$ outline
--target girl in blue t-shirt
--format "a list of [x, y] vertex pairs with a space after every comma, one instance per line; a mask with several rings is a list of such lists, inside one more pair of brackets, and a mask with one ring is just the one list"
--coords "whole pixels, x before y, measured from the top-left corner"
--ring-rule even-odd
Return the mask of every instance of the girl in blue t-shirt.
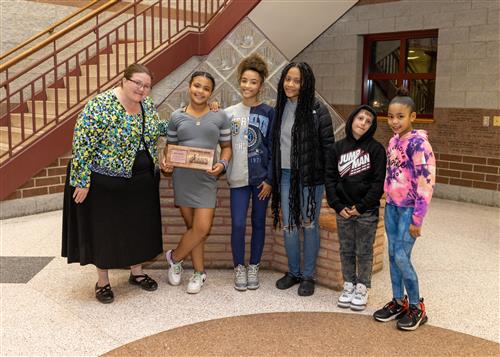
[[[271, 143], [271, 130], [274, 114], [274, 108], [260, 101], [260, 94], [264, 86], [264, 82], [268, 74], [267, 64], [259, 55], [254, 54], [242, 60], [238, 68], [238, 80], [243, 101], [230, 107], [225, 110], [231, 121], [232, 158], [226, 175], [230, 186], [230, 200], [232, 224], [231, 242], [234, 266], [234, 289], [241, 291], [259, 288], [258, 272], [265, 239], [266, 213], [272, 186]], [[251, 221], [252, 225], [251, 252], [248, 266], [244, 265], [246, 221], [247, 211], [251, 199], [252, 205]]]

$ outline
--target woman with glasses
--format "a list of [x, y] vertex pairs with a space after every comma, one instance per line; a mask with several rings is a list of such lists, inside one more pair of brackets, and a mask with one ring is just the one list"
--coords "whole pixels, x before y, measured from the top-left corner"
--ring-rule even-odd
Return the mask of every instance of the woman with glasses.
[[158, 283], [142, 271], [142, 264], [162, 253], [162, 232], [159, 193], [159, 180], [157, 142], [159, 135], [166, 136], [168, 122], [160, 120], [152, 99], [148, 95], [151, 89], [152, 77], [148, 68], [139, 64], [133, 64], [126, 69], [120, 86], [99, 94], [89, 101], [77, 119], [73, 140], [73, 157], [68, 166], [64, 198], [62, 256], [67, 258], [69, 263], [78, 262], [82, 265], [93, 264], [97, 269], [98, 280], [95, 286], [95, 297], [102, 303], [111, 303], [114, 299], [108, 275], [108, 269], [130, 267], [129, 283], [148, 291], [155, 291]]

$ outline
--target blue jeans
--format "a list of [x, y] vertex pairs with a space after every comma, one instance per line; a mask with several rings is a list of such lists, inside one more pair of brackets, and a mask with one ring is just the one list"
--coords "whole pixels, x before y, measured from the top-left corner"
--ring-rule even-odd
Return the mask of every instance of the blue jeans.
[[397, 299], [403, 299], [405, 287], [409, 298], [409, 303], [417, 305], [420, 301], [418, 278], [414, 268], [411, 262], [411, 252], [416, 239], [411, 236], [409, 232], [409, 227], [412, 221], [413, 207], [398, 207], [390, 204], [386, 204], [384, 217], [386, 233], [388, 238], [388, 245], [390, 269], [393, 297]]
[[[315, 186], [315, 196], [316, 208], [314, 221], [310, 222], [303, 221], [303, 227], [288, 227], [289, 217], [290, 212], [289, 207], [289, 196], [291, 176], [291, 171], [286, 169], [282, 169], [281, 174], [281, 202], [282, 224], [284, 228], [284, 240], [285, 248], [288, 260], [288, 268], [290, 273], [296, 277], [313, 278], [315, 273], [316, 261], [318, 254], [320, 245], [319, 228], [318, 224], [324, 187], [323, 185]], [[306, 220], [306, 214], [308, 194], [308, 187], [301, 187], [302, 194], [301, 201], [302, 218]], [[304, 238], [303, 242], [304, 258], [304, 268], [301, 272], [301, 263], [300, 230], [303, 231]]]
[[230, 200], [232, 228], [231, 233], [231, 243], [234, 266], [240, 265], [245, 265], [244, 259], [245, 251], [246, 222], [247, 214], [250, 198], [252, 199], [252, 210], [251, 214], [252, 230], [250, 264], [255, 265], [260, 263], [265, 241], [266, 217], [266, 212], [269, 199], [259, 200], [258, 195], [260, 190], [255, 184], [243, 187], [230, 189]]

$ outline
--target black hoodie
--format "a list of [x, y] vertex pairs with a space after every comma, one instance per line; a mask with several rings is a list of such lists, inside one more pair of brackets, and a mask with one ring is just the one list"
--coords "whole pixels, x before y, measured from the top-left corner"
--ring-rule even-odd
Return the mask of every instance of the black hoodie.
[[[345, 126], [346, 138], [336, 142], [330, 154], [326, 159], [325, 178], [325, 184], [328, 203], [338, 214], [346, 207], [350, 208], [355, 205], [357, 210], [360, 214], [379, 206], [381, 197], [384, 192], [383, 188], [386, 170], [386, 153], [384, 147], [373, 137], [377, 127], [376, 113], [370, 106], [362, 105], [351, 113]], [[364, 109], [372, 114], [374, 119], [370, 128], [359, 140], [355, 139], [352, 132], [352, 123], [358, 112]]]

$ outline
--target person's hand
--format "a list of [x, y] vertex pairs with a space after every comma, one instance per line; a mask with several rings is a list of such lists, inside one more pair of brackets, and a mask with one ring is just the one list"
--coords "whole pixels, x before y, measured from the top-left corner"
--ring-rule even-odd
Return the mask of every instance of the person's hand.
[[410, 235], [414, 238], [419, 238], [417, 237], [421, 236], [421, 227], [410, 224], [409, 231]]
[[170, 175], [173, 171], [174, 167], [170, 165], [168, 165], [167, 160], [167, 156], [165, 155], [164, 154], [162, 160], [160, 164], [160, 168], [163, 174], [166, 175]]
[[360, 214], [357, 210], [355, 206], [353, 206], [349, 209], [350, 208], [346, 208], [347, 211], [350, 216], [359, 216]]
[[271, 195], [272, 187], [271, 185], [264, 181], [259, 185], [256, 187], [260, 189], [260, 191], [258, 195], [259, 200], [264, 200], [270, 196]]
[[206, 171], [209, 175], [214, 176], [218, 176], [223, 172], [225, 168], [223, 164], [219, 162], [218, 162], [213, 165], [212, 169], [210, 169]]
[[74, 201], [78, 204], [83, 202], [86, 198], [88, 194], [89, 190], [89, 188], [82, 188], [76, 187], [73, 196]]
[[215, 101], [208, 103], [209, 109], [213, 112], [218, 112], [220, 108], [220, 104], [219, 102], [215, 100]]
[[347, 208], [346, 206], [339, 214], [341, 216], [346, 219], [349, 219], [351, 217]]

